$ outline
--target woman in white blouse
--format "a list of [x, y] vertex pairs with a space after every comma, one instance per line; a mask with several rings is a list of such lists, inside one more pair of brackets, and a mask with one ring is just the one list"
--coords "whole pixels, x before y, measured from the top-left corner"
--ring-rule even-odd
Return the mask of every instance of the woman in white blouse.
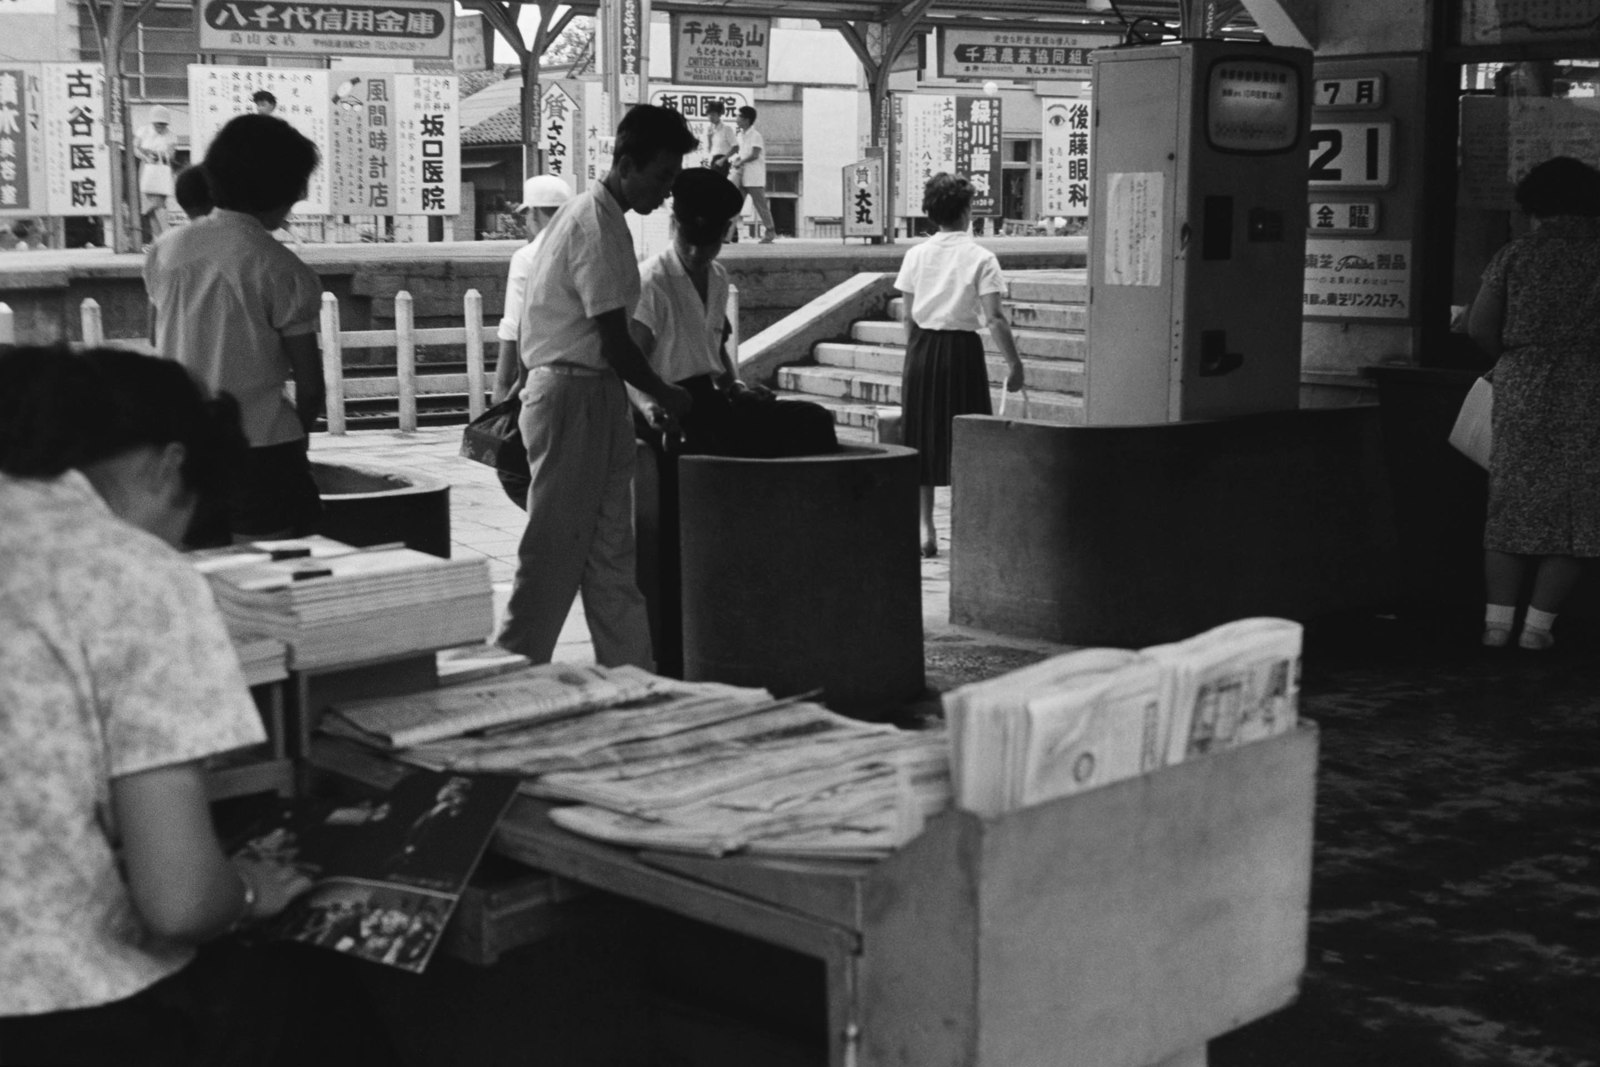
[[986, 322], [1007, 361], [1006, 391], [1017, 391], [1024, 387], [1024, 369], [1003, 307], [1004, 283], [996, 256], [976, 243], [969, 231], [974, 188], [966, 178], [941, 172], [926, 181], [922, 210], [939, 228], [939, 233], [908, 250], [895, 284], [904, 294], [907, 350], [902, 379], [902, 420], [905, 444], [919, 450], [921, 483], [920, 514], [922, 553], [926, 558], [937, 555], [937, 537], [933, 519], [935, 486], [950, 486], [953, 419], [960, 414], [992, 414], [986, 356], [977, 330]]

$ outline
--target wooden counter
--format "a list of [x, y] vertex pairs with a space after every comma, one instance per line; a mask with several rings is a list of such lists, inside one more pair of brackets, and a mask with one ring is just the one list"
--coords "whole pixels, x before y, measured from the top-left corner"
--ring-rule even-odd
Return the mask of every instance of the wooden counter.
[[[578, 837], [551, 824], [548, 803], [524, 797], [516, 801], [495, 836], [496, 852], [549, 873], [819, 958], [826, 969], [830, 1067], [1203, 1067], [1206, 1041], [1292, 1002], [1305, 963], [1317, 736], [1312, 723], [1287, 734], [992, 820], [947, 810], [901, 851], [883, 861], [855, 863], [637, 852]], [[388, 786], [406, 768], [351, 743], [319, 738], [311, 757], [316, 769], [367, 785]]]

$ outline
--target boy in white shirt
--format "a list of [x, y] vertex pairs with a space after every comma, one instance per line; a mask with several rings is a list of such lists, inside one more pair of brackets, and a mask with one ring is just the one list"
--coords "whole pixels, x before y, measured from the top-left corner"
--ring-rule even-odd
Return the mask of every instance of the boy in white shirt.
[[754, 128], [758, 113], [754, 107], [744, 106], [739, 109], [737, 122], [739, 127], [738, 150], [734, 162], [739, 182], [750, 199], [763, 228], [761, 243], [773, 243], [776, 233], [772, 215], [766, 194], [766, 167], [763, 135]]

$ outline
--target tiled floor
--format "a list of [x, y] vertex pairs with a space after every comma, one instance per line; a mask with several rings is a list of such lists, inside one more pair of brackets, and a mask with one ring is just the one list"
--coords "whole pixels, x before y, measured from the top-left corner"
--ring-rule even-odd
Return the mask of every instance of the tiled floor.
[[[319, 433], [312, 438], [312, 458], [359, 464], [367, 463], [407, 469], [446, 479], [451, 485], [451, 530], [456, 555], [476, 554], [488, 557], [496, 592], [497, 611], [503, 608], [517, 564], [517, 544], [524, 527], [524, 513], [505, 496], [492, 469], [459, 456], [460, 427], [435, 427], [408, 433], [396, 430], [360, 431], [341, 436]], [[922, 590], [925, 639], [943, 644], [963, 638], [1025, 651], [1044, 650], [1054, 647], [1044, 643], [951, 626], [948, 621], [950, 500], [948, 488], [936, 494], [935, 520], [941, 535], [940, 556], [922, 560]], [[594, 662], [581, 602], [575, 602], [558, 644], [556, 659], [571, 662]]]

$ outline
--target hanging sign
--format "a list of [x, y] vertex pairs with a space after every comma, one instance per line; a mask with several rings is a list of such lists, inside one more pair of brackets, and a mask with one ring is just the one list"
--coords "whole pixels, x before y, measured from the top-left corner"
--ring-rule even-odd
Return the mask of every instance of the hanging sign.
[[578, 137], [582, 122], [582, 113], [575, 99], [557, 83], [543, 88], [539, 104], [538, 146], [545, 154], [544, 172], [560, 178], [573, 190], [577, 189], [575, 169], [579, 166]]
[[937, 73], [939, 77], [960, 78], [992, 78], [1014, 80], [1091, 80], [1088, 53], [1097, 48], [1114, 46], [1120, 43], [1120, 36], [1020, 30], [938, 27], [937, 31]]
[[618, 41], [618, 100], [622, 105], [638, 104], [643, 99], [646, 74], [646, 54], [649, 13], [645, 0], [619, 0], [620, 10]]
[[454, 4], [445, 0], [199, 0], [198, 50], [204, 52], [358, 56], [390, 56], [398, 58], [450, 58], [454, 39]]
[[100, 63], [42, 63], [40, 81], [46, 190], [45, 214], [56, 216], [103, 216], [111, 213], [111, 165], [105, 137], [105, 77]]
[[762, 17], [673, 12], [671, 14], [673, 82], [688, 85], [761, 87], [768, 84], [768, 45], [772, 19]]
[[886, 232], [886, 218], [884, 214], [883, 175], [883, 160], [881, 156], [864, 158], [842, 168], [843, 200], [842, 235], [847, 238], [880, 236]]
[[1051, 98], [1042, 100], [1043, 113], [1042, 122], [1043, 182], [1042, 211], [1046, 217], [1085, 218], [1089, 215], [1091, 104], [1088, 99]]
[[[253, 94], [261, 89], [271, 92], [278, 101], [274, 116], [284, 120], [317, 145], [321, 162], [309, 178], [306, 199], [294, 207], [297, 214], [328, 214], [329, 181], [338, 164], [330, 142], [330, 75], [328, 71], [298, 68], [248, 67], [194, 64], [189, 66], [190, 138], [194, 160], [202, 159], [211, 141], [226, 123], [239, 115], [255, 113]], [[342, 93], [362, 84], [359, 78], [350, 78], [339, 87]]]

